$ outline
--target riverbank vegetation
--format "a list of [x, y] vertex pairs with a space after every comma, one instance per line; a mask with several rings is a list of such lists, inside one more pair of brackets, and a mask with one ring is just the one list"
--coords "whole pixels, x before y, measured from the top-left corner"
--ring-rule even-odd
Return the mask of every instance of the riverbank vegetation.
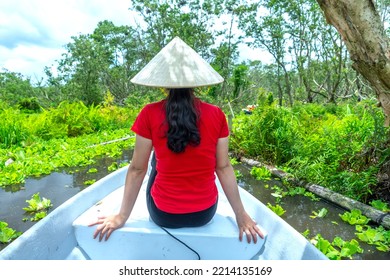
[[[131, 146], [134, 141], [130, 130], [130, 126], [138, 111], [128, 107], [119, 107], [107, 104], [95, 106], [86, 106], [81, 102], [70, 103], [64, 100], [58, 107], [47, 109], [42, 109], [37, 112], [27, 112], [20, 108], [12, 108], [4, 105], [0, 110], [0, 118], [4, 121], [0, 122], [0, 186], [5, 187], [23, 183], [27, 177], [39, 176], [50, 173], [61, 168], [83, 166], [93, 163], [97, 156], [117, 156], [121, 154], [123, 149]], [[99, 144], [125, 137], [126, 141], [118, 141], [113, 144], [103, 145]]]
[[231, 138], [231, 147], [237, 154], [255, 158], [259, 161], [279, 168], [301, 180], [321, 185], [349, 197], [364, 203], [369, 203], [373, 200], [378, 199], [390, 201], [390, 197], [386, 193], [386, 188], [381, 189], [382, 183], [380, 177], [382, 167], [388, 160], [389, 155], [387, 150], [389, 129], [383, 126], [383, 114], [378, 110], [374, 101], [368, 100], [356, 103], [332, 104], [321, 105], [317, 104], [296, 104], [292, 107], [287, 108], [278, 106], [271, 98], [264, 98], [260, 97], [259, 105], [250, 115], [242, 114], [233, 119], [233, 130]]
[[[29, 77], [3, 69], [0, 74], [0, 187], [17, 191], [26, 178], [48, 174], [60, 168], [83, 166], [93, 163], [100, 156], [116, 156], [134, 144], [130, 128], [139, 110], [147, 103], [165, 98], [164, 90], [136, 86], [129, 81], [160, 49], [176, 36], [180, 37], [206, 59], [224, 78], [224, 82], [216, 87], [198, 89], [197, 94], [201, 99], [220, 106], [228, 117], [231, 127], [230, 150], [238, 156], [244, 155], [277, 167], [302, 180], [318, 184], [364, 203], [379, 205], [387, 212], [390, 207], [390, 173], [389, 128], [385, 126], [386, 116], [374, 88], [357, 70], [338, 31], [328, 24], [316, 0], [287, 1], [230, 1], [220, 0], [182, 1], [132, 0], [129, 9], [138, 20], [137, 26], [117, 26], [108, 21], [100, 22], [92, 34], [74, 35], [55, 65], [45, 68], [46, 76], [34, 81]], [[383, 25], [383, 37], [389, 39], [389, 0], [375, 0], [375, 7]], [[10, 232], [7, 236], [18, 236], [2, 222], [1, 227]], [[270, 176], [263, 170], [255, 170], [256, 176]], [[247, 59], [248, 51], [256, 52], [256, 58]]]

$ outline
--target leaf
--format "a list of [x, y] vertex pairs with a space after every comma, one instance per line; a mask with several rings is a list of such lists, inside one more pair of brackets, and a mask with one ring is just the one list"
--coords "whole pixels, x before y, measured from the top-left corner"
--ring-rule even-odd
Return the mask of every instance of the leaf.
[[11, 228], [9, 228], [7, 223], [5, 222], [0, 221], [0, 243], [8, 243], [20, 236], [22, 233], [15, 230]]
[[97, 173], [98, 172], [97, 168], [91, 168], [86, 172], [89, 173]]
[[281, 216], [286, 212], [280, 205], [276, 205], [274, 206], [269, 203], [267, 203], [267, 207], [269, 208], [275, 213], [279, 216]]
[[84, 185], [91, 185], [96, 182], [96, 179], [90, 179], [92, 180], [88, 180], [84, 181]]
[[35, 214], [33, 218], [31, 218], [31, 221], [38, 221], [42, 219], [47, 216], [47, 212], [45, 211], [41, 211], [43, 212], [39, 212]]
[[349, 212], [346, 212], [341, 215], [340, 213], [339, 215], [342, 220], [352, 225], [364, 225], [366, 224], [371, 220], [366, 217], [367, 216], [362, 215], [361, 211], [357, 209], [353, 209]]
[[375, 208], [384, 212], [390, 212], [390, 208], [388, 204], [380, 200], [374, 200], [370, 202], [370, 205]]
[[379, 243], [376, 247], [377, 250], [384, 252], [390, 252], [390, 248], [389, 246], [382, 243]]
[[310, 230], [308, 229], [307, 229], [301, 234], [306, 238], [308, 238], [309, 234], [310, 234]]
[[24, 207], [23, 210], [30, 213], [40, 212], [44, 210], [46, 210], [52, 207], [54, 205], [52, 205], [50, 200], [46, 198], [42, 198], [39, 196], [39, 192], [34, 194], [33, 194], [31, 199], [25, 201], [29, 204], [28, 207]]
[[319, 213], [318, 216], [320, 218], [322, 218], [326, 216], [328, 212], [329, 211], [325, 208], [322, 208]]
[[329, 211], [325, 208], [322, 208], [319, 212], [313, 211], [311, 212], [315, 215], [311, 215], [310, 218], [321, 218], [325, 217], [328, 212]]

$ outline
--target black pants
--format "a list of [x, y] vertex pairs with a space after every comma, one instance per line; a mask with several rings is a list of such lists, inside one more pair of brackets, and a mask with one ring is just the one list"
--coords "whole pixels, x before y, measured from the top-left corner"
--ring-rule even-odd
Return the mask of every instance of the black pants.
[[147, 187], [147, 192], [146, 197], [148, 210], [152, 220], [158, 225], [169, 228], [194, 227], [202, 226], [208, 223], [216, 213], [217, 206], [217, 202], [209, 208], [198, 212], [189, 213], [181, 214], [175, 214], [164, 212], [157, 208], [151, 195], [151, 189], [157, 174], [156, 167], [156, 160], [153, 152], [152, 163], [152, 170], [149, 179]]

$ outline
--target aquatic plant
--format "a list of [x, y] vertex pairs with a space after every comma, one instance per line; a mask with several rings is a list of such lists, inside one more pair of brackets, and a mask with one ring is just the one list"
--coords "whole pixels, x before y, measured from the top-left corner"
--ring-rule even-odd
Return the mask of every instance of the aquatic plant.
[[390, 212], [390, 207], [387, 203], [380, 200], [374, 200], [370, 202], [370, 205], [375, 208], [381, 211], [386, 212]]
[[96, 182], [96, 179], [93, 179], [89, 180], [84, 181], [84, 183], [82, 184], [87, 185], [91, 185]]
[[287, 211], [283, 209], [279, 204], [273, 205], [271, 203], [267, 203], [267, 207], [270, 209], [279, 216], [281, 216]]
[[237, 179], [244, 177], [243, 176], [243, 175], [240, 170], [234, 170], [235, 176]]
[[345, 222], [349, 223], [351, 225], [364, 225], [366, 224], [371, 220], [362, 214], [361, 210], [357, 209], [352, 209], [351, 211], [342, 213], [344, 214], [339, 214], [340, 218]]
[[25, 201], [28, 203], [28, 207], [22, 209], [29, 213], [34, 213], [48, 210], [50, 208], [53, 206], [50, 200], [44, 197], [42, 198], [41, 199], [40, 194], [38, 191], [37, 193], [33, 194], [31, 199]]
[[[100, 146], [99, 143], [106, 142], [115, 139], [120, 139], [128, 135], [128, 129], [122, 129], [113, 131], [106, 131], [77, 137], [62, 139], [53, 139], [46, 141], [38, 140], [23, 147], [15, 147], [5, 150], [0, 149], [0, 187], [4, 187], [13, 184], [18, 184], [23, 183], [27, 177], [31, 177], [45, 175], [64, 167], [80, 167], [93, 164], [98, 156], [105, 156], [116, 157], [126, 148], [132, 147], [134, 143], [135, 138], [128, 138], [123, 141], [119, 141]], [[7, 160], [11, 163], [6, 165]]]
[[236, 158], [233, 157], [229, 158], [229, 159], [232, 166], [237, 165], [239, 162]]
[[40, 197], [40, 192], [33, 194], [31, 199], [25, 201], [28, 203], [28, 207], [24, 207], [23, 210], [24, 210], [30, 215], [35, 215], [29, 220], [33, 221], [37, 221], [47, 216], [47, 211], [53, 206], [50, 199], [48, 199], [44, 197]]
[[97, 168], [91, 168], [86, 172], [89, 173], [97, 173], [98, 172]]
[[271, 177], [271, 172], [265, 167], [257, 167], [255, 166], [251, 168], [250, 174], [257, 180], [269, 180]]
[[311, 218], [322, 218], [326, 216], [328, 212], [329, 211], [325, 208], [322, 208], [320, 211], [316, 212], [317, 211], [312, 211], [312, 214], [314, 214], [309, 217]]
[[1, 221], [0, 222], [0, 243], [9, 243], [21, 235], [22, 233], [13, 229], [9, 227], [8, 228], [8, 223]]
[[385, 230], [382, 225], [376, 228], [373, 228], [367, 225], [356, 225], [356, 229], [357, 231], [356, 236], [362, 241], [375, 246], [377, 250], [385, 252], [390, 252], [390, 230]]
[[353, 239], [349, 241], [345, 241], [339, 237], [335, 237], [332, 242], [328, 241], [328, 240], [321, 236], [321, 234], [317, 234], [315, 237], [310, 239], [311, 243], [331, 260], [352, 259], [352, 256], [357, 253], [363, 253], [363, 249], [361, 248], [359, 243], [357, 240]]

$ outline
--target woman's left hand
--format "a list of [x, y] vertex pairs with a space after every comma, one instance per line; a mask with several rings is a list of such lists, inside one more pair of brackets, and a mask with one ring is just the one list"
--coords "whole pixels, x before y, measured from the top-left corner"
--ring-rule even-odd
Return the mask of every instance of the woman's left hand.
[[123, 226], [126, 220], [125, 218], [121, 217], [121, 215], [117, 214], [118, 215], [114, 215], [106, 217], [98, 217], [98, 221], [90, 223], [88, 226], [91, 226], [98, 225], [94, 233], [93, 238], [95, 239], [98, 235], [99, 237], [99, 241], [103, 241], [103, 238], [107, 241], [113, 231]]

